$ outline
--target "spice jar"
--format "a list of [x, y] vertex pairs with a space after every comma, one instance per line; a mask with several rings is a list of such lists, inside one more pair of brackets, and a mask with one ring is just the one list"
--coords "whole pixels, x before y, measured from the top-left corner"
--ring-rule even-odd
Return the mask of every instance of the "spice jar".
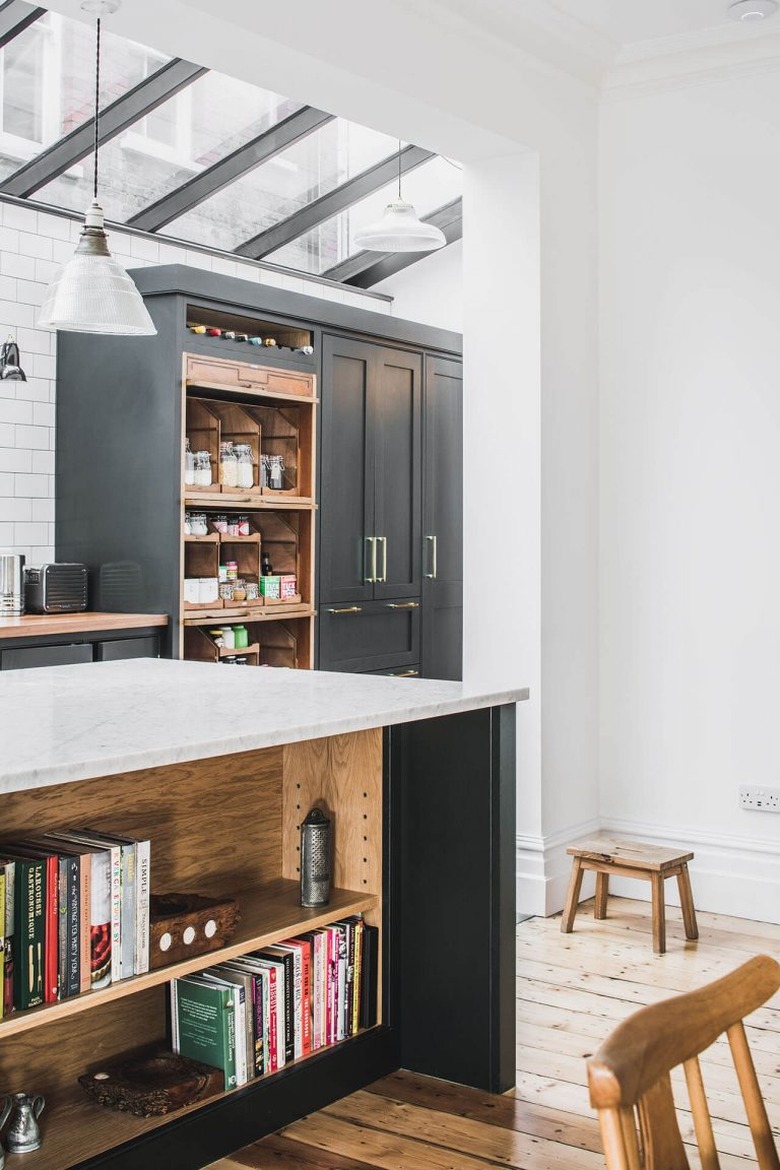
[[254, 473], [251, 444], [238, 444], [235, 448], [238, 462], [237, 477], [237, 486], [241, 488], [251, 489], [254, 485]]
[[247, 591], [245, 582], [241, 579], [237, 579], [233, 585], [233, 599], [237, 602], [243, 602], [247, 600]]
[[215, 530], [220, 533], [225, 533], [227, 530], [228, 519], [226, 514], [215, 514], [212, 518], [212, 523]]
[[237, 517], [233, 516], [230, 516], [227, 521], [225, 532], [225, 535], [234, 537], [239, 535], [239, 526]]
[[199, 451], [195, 453], [195, 486], [210, 486], [212, 483], [212, 475], [210, 455], [209, 451]]
[[224, 441], [220, 443], [220, 482], [224, 487], [235, 488], [238, 486], [238, 462], [232, 441]]
[[228, 561], [225, 563], [226, 573], [226, 579], [231, 582], [235, 583], [238, 578], [238, 565], [236, 561]]
[[184, 484], [187, 486], [195, 485], [196, 481], [195, 476], [195, 456], [190, 447], [190, 441], [188, 437], [185, 440], [184, 465]]
[[246, 599], [248, 602], [257, 601], [259, 594], [259, 586], [257, 582], [253, 581], [245, 581], [246, 589]]
[[218, 590], [219, 592], [219, 598], [225, 601], [232, 601], [234, 598], [234, 583], [230, 581], [225, 580], [219, 582]]
[[271, 490], [279, 491], [283, 489], [283, 475], [284, 467], [283, 460], [281, 455], [269, 455], [268, 472], [268, 485]]
[[246, 537], [250, 535], [250, 526], [249, 517], [246, 515], [241, 515], [236, 517], [237, 527], [237, 536]]
[[208, 534], [208, 524], [206, 514], [202, 513], [193, 512], [189, 514], [190, 526], [190, 533], [194, 536], [204, 536]]
[[234, 649], [236, 644], [235, 641], [234, 627], [230, 626], [226, 626], [222, 628], [222, 636], [224, 648], [229, 649]]
[[190, 512], [185, 512], [183, 525], [184, 531], [184, 535], [188, 536], [192, 534]]
[[214, 642], [215, 646], [220, 648], [224, 647], [223, 631], [220, 627], [209, 631], [209, 635]]
[[246, 626], [240, 624], [233, 627], [235, 643], [235, 649], [244, 649], [248, 647], [249, 641], [248, 630]]

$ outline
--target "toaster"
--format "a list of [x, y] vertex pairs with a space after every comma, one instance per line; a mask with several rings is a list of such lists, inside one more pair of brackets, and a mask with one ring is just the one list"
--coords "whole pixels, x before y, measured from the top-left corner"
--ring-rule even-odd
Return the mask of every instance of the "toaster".
[[27, 613], [60, 613], [84, 611], [87, 607], [88, 573], [86, 565], [78, 563], [63, 563], [44, 564], [37, 568], [25, 568], [25, 607]]

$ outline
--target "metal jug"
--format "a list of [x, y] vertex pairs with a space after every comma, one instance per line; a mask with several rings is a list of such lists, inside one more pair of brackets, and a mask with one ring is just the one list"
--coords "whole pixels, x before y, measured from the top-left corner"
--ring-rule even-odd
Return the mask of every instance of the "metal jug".
[[25, 1153], [39, 1148], [41, 1144], [41, 1135], [37, 1120], [45, 1107], [45, 1098], [41, 1095], [31, 1096], [25, 1093], [17, 1093], [3, 1099], [13, 1107], [6, 1137], [6, 1147], [10, 1153]]
[[[0, 1099], [0, 1131], [1, 1131], [11, 1111], [13, 1103], [10, 1096], [6, 1096]], [[0, 1142], [0, 1170], [3, 1170], [4, 1164], [4, 1154], [2, 1145]]]

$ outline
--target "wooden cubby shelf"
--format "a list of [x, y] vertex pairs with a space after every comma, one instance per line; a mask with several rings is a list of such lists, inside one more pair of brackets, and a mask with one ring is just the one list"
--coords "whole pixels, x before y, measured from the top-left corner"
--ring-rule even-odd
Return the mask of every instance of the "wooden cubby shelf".
[[330, 903], [323, 908], [309, 909], [299, 906], [299, 886], [297, 882], [280, 878], [261, 888], [237, 893], [242, 918], [236, 933], [230, 944], [212, 952], [112, 984], [98, 991], [86, 992], [72, 998], [11, 1014], [0, 1021], [0, 1040], [58, 1021], [169, 982], [173, 978], [182, 976], [297, 935], [302, 932], [326, 925], [339, 918], [378, 908], [379, 897], [348, 890], [332, 889]]

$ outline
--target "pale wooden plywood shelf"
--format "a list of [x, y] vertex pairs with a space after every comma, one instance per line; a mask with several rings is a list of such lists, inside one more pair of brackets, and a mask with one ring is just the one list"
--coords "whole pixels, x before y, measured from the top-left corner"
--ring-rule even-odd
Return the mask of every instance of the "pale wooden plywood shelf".
[[201, 954], [187, 960], [116, 983], [98, 991], [85, 993], [63, 1001], [16, 1013], [0, 1021], [0, 1041], [132, 995], [208, 966], [327, 924], [341, 917], [377, 909], [379, 899], [377, 895], [333, 888], [330, 903], [322, 908], [310, 909], [299, 906], [299, 882], [280, 878], [259, 889], [239, 892], [238, 897], [242, 920], [231, 943], [205, 956]]
[[[188, 390], [218, 391], [223, 392], [227, 390], [235, 393], [239, 392], [249, 396], [254, 400], [268, 401], [272, 404], [277, 401], [301, 404], [319, 404], [319, 398], [309, 395], [289, 393], [279, 390], [267, 390], [240, 382], [233, 385], [226, 383], [188, 378], [185, 383]], [[225, 365], [232, 364], [226, 360]], [[312, 375], [302, 375], [307, 378]]]
[[309, 496], [297, 496], [248, 493], [239, 495], [205, 490], [199, 494], [190, 494], [189, 485], [184, 494], [184, 503], [186, 507], [199, 508], [205, 507], [218, 509], [222, 511], [233, 509], [248, 510], [270, 510], [277, 511], [281, 509], [302, 510], [314, 510], [315, 506], [313, 498]]
[[206, 612], [194, 610], [185, 612], [194, 614], [198, 616], [186, 616], [183, 621], [184, 626], [196, 626], [244, 620], [259, 622], [290, 618], [307, 618], [315, 615], [314, 609], [308, 605], [292, 604], [288, 607], [284, 602], [269, 606], [262, 605], [247, 607], [216, 609]]

